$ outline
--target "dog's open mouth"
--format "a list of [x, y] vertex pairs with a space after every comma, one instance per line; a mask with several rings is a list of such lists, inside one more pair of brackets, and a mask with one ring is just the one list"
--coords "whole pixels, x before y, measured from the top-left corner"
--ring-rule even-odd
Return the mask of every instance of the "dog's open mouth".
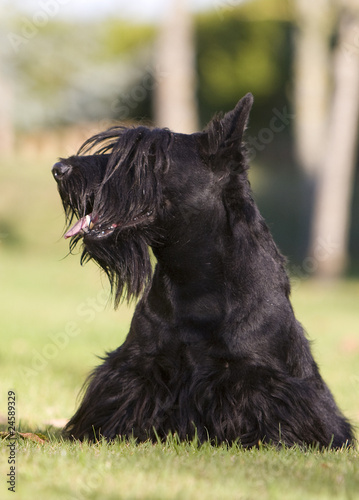
[[117, 227], [126, 228], [135, 226], [142, 222], [150, 220], [153, 213], [153, 211], [149, 211], [142, 214], [138, 215], [128, 222], [124, 223], [114, 223], [108, 226], [105, 226], [99, 223], [99, 216], [91, 213], [81, 218], [65, 233], [64, 238], [67, 239], [78, 235], [82, 236], [89, 235], [99, 238], [107, 237], [113, 233]]
[[102, 227], [98, 223], [99, 217], [91, 213], [85, 216], [80, 219], [65, 233], [64, 238], [67, 239], [74, 236], [79, 235], [83, 236], [90, 233], [94, 236], [98, 237], [102, 237], [110, 235], [114, 231], [118, 224], [112, 224], [107, 227]]

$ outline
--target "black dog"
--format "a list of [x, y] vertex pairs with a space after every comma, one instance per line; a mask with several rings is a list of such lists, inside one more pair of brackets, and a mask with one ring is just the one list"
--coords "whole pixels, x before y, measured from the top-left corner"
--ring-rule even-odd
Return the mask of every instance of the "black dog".
[[[69, 223], [74, 215], [80, 220], [64, 235], [71, 238], [71, 249], [82, 239], [84, 247], [82, 261], [93, 259], [104, 269], [111, 281], [116, 304], [126, 292], [128, 298], [142, 296], [135, 311], [128, 337], [122, 346], [107, 355], [103, 364], [94, 370], [81, 405], [65, 428], [66, 435], [81, 439], [128, 437], [133, 436], [140, 440], [164, 438], [170, 433], [177, 433], [180, 439], [190, 439], [197, 435], [200, 441], [209, 440], [215, 443], [239, 441], [245, 448], [262, 442], [287, 445], [302, 444], [339, 447], [353, 440], [352, 428], [337, 407], [329, 390], [320, 375], [301, 326], [295, 319], [289, 298], [290, 287], [285, 264], [252, 197], [247, 175], [246, 155], [242, 140], [253, 99], [249, 93], [223, 119], [215, 118], [204, 132], [190, 135], [177, 134], [165, 129], [132, 128], [113, 128], [89, 139], [77, 154], [54, 165], [53, 170]], [[153, 250], [157, 263], [153, 276], [149, 248]], [[91, 148], [97, 148], [96, 154], [89, 155]]]

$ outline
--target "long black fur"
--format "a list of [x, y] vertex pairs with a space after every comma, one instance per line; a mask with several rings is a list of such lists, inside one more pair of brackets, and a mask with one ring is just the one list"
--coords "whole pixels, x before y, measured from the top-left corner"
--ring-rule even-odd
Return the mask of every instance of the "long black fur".
[[[65, 435], [78, 439], [114, 438], [134, 436], [140, 440], [164, 438], [170, 433], [177, 433], [180, 439], [190, 439], [197, 435], [201, 441], [208, 439], [218, 443], [238, 441], [246, 448], [260, 443], [312, 445], [340, 447], [353, 442], [353, 430], [337, 407], [329, 390], [320, 375], [301, 325], [295, 318], [289, 298], [290, 287], [285, 264], [252, 197], [247, 175], [246, 153], [242, 138], [247, 122], [253, 98], [249, 93], [224, 118], [216, 117], [204, 132], [188, 135], [173, 133], [166, 129], [130, 128], [113, 128], [88, 140], [76, 156], [61, 160], [53, 169], [68, 220], [91, 214], [95, 227], [72, 237], [70, 248], [83, 240], [82, 261], [94, 259], [109, 276], [117, 303], [126, 292], [128, 298], [140, 296], [126, 341], [118, 349], [109, 353], [91, 375], [80, 407], [65, 428]], [[149, 248], [153, 250], [157, 263], [153, 276]], [[89, 154], [94, 147], [97, 153]]]

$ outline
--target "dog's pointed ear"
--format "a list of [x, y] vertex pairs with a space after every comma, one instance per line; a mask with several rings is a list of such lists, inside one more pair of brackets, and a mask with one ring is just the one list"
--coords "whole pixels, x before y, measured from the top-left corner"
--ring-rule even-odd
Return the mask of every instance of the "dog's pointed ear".
[[200, 138], [204, 152], [209, 156], [218, 160], [226, 158], [236, 161], [240, 160], [243, 156], [242, 149], [242, 138], [248, 122], [250, 112], [253, 102], [253, 97], [251, 93], [248, 93], [238, 102], [234, 109], [228, 112], [222, 117], [215, 117], [207, 126]]
[[226, 141], [231, 141], [236, 140], [241, 141], [248, 122], [249, 116], [253, 103], [253, 95], [250, 93], [248, 93], [238, 102], [234, 109], [226, 113], [220, 121], [221, 125], [223, 128], [223, 139]]

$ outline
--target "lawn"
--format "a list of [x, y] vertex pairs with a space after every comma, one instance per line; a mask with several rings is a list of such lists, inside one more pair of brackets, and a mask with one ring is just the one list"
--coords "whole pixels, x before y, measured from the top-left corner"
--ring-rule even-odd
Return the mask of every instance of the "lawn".
[[[47, 438], [36, 442], [34, 436], [18, 437], [16, 444], [16, 497], [7, 491], [9, 441], [4, 439], [0, 449], [0, 499], [123, 499], [286, 499], [359, 499], [359, 450], [332, 451], [321, 453], [315, 450], [283, 449], [279, 451], [272, 448], [244, 451], [237, 446], [225, 447], [198, 446], [195, 442], [181, 445], [173, 438], [164, 444], [100, 443], [93, 445], [63, 442], [59, 436], [59, 426], [73, 413], [80, 388], [91, 368], [98, 363], [97, 356], [118, 346], [123, 340], [128, 330], [132, 312], [131, 307], [121, 306], [116, 312], [112, 309], [106, 280], [92, 262], [81, 268], [78, 255], [66, 257], [68, 244], [60, 238], [63, 225], [62, 207], [49, 171], [54, 157], [33, 161], [20, 157], [10, 161], [0, 160], [0, 267], [1, 295], [0, 299], [1, 363], [0, 421], [2, 432], [7, 429], [7, 395], [10, 390], [16, 393], [16, 425], [22, 433], [41, 433]], [[358, 310], [359, 282], [352, 279], [331, 287], [304, 280], [296, 283], [293, 293], [293, 304], [298, 318], [304, 325], [313, 344], [313, 350], [322, 372], [342, 410], [355, 424], [359, 424], [359, 314]]]

